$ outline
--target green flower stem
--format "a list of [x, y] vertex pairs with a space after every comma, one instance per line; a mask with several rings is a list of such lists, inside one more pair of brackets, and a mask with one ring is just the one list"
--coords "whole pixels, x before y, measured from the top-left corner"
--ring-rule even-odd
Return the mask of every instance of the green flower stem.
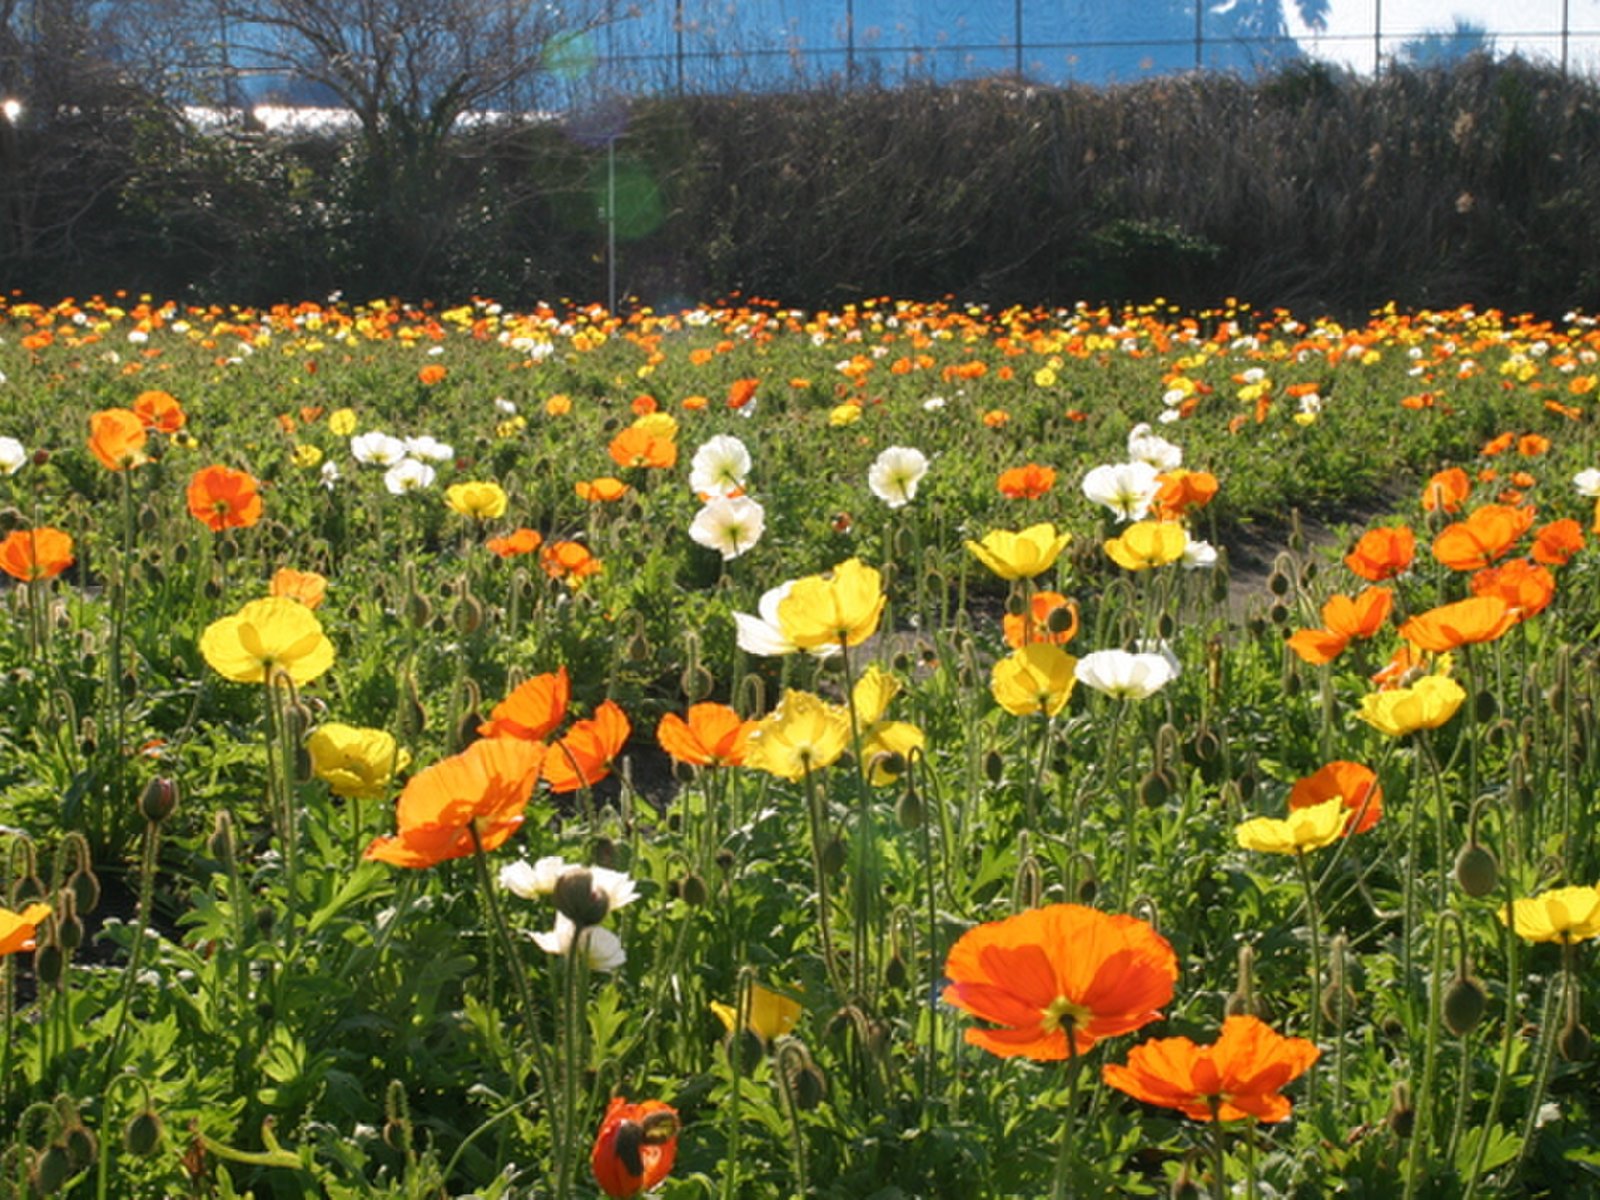
[[818, 931], [826, 972], [836, 992], [842, 995], [844, 991], [844, 980], [832, 939], [831, 924], [831, 908], [827, 873], [823, 858], [826, 847], [827, 818], [813, 772], [809, 769], [804, 772], [803, 781], [806, 793], [806, 805], [810, 834], [812, 864], [817, 902]]
[[791, 1039], [787, 1039], [777, 1050], [776, 1073], [779, 1090], [784, 1102], [785, 1112], [790, 1124], [790, 1138], [797, 1197], [803, 1198], [809, 1195], [808, 1169], [805, 1134], [792, 1082], [793, 1074], [786, 1059], [803, 1059], [803, 1054]]
[[1043, 782], [1048, 767], [1049, 755], [1054, 729], [1054, 715], [1046, 714], [1043, 731], [1040, 741], [1035, 769], [1031, 778], [1026, 796], [1025, 810], [1028, 830], [1039, 830], [1038, 802], [1043, 790]]
[[105, 1067], [100, 1088], [103, 1110], [117, 1071], [119, 1050], [130, 1021], [133, 991], [141, 968], [146, 938], [146, 930], [151, 914], [159, 841], [159, 824], [147, 821], [142, 845], [138, 905], [134, 923], [134, 938], [123, 976], [116, 1023], [104, 1057]]
[[557, 968], [562, 982], [562, 1006], [561, 1037], [562, 1048], [560, 1117], [558, 1125], [556, 1199], [571, 1200], [574, 1183], [576, 1138], [574, 1133], [578, 1127], [578, 1084], [582, 1072], [586, 1024], [583, 1019], [583, 997], [587, 990], [587, 927], [577, 927], [567, 952], [558, 958]]
[[844, 678], [857, 788], [857, 812], [851, 885], [852, 907], [852, 936], [851, 981], [853, 997], [871, 1002], [877, 975], [873, 953], [874, 945], [882, 940], [882, 908], [875, 826], [868, 769], [862, 753], [862, 733], [854, 698], [855, 675], [852, 668], [848, 646], [841, 641], [840, 656]]
[[1537, 1134], [1539, 1115], [1551, 1078], [1563, 1014], [1568, 1014], [1577, 1002], [1578, 984], [1575, 972], [1575, 945], [1570, 939], [1562, 938], [1562, 966], [1559, 976], [1549, 987], [1540, 1026], [1541, 1046], [1532, 1087], [1529, 1093], [1518, 1156], [1510, 1177], [1514, 1179], [1518, 1177], [1527, 1161]]
[[[1320, 915], [1317, 904], [1315, 884], [1307, 855], [1302, 850], [1295, 855], [1306, 898], [1310, 959], [1310, 986], [1309, 1005], [1310, 1039], [1315, 1046], [1320, 1042], [1321, 1000], [1321, 962]], [[1317, 1092], [1317, 1065], [1314, 1061], [1307, 1070], [1307, 1107], [1315, 1107]]]
[[1211, 1111], [1213, 1166], [1212, 1192], [1213, 1200], [1226, 1200], [1227, 1193], [1226, 1180], [1226, 1154], [1224, 1125], [1220, 1118], [1221, 1100], [1217, 1097], [1208, 1097], [1208, 1105]]
[[[1487, 1111], [1479, 1127], [1480, 1132], [1463, 1200], [1474, 1200], [1487, 1152], [1490, 1132], [1494, 1129], [1510, 1076], [1512, 1055], [1515, 1047], [1517, 1022], [1517, 998], [1521, 983], [1520, 966], [1520, 944], [1509, 922], [1501, 921], [1502, 950], [1506, 964], [1505, 1011], [1502, 1023], [1500, 1057]], [[1513, 913], [1514, 885], [1510, 871], [1501, 871], [1505, 914]], [[1503, 830], [1509, 838], [1515, 839], [1515, 819], [1509, 814], [1503, 822]]]
[[1070, 1018], [1065, 1023], [1066, 1040], [1068, 1055], [1064, 1071], [1064, 1080], [1066, 1088], [1066, 1103], [1060, 1131], [1060, 1141], [1057, 1158], [1052, 1178], [1051, 1200], [1066, 1200], [1071, 1194], [1071, 1171], [1075, 1148], [1075, 1114], [1081, 1057], [1076, 1053], [1074, 1023]]
[[1412, 1200], [1428, 1168], [1426, 1161], [1432, 1154], [1432, 1128], [1435, 1105], [1434, 1090], [1438, 1064], [1439, 1036], [1441, 1024], [1440, 1001], [1442, 985], [1444, 940], [1439, 930], [1435, 930], [1432, 947], [1429, 984], [1426, 994], [1426, 1028], [1421, 1082], [1412, 1091], [1415, 1108], [1415, 1123], [1412, 1133], [1407, 1161], [1404, 1194], [1405, 1200]]

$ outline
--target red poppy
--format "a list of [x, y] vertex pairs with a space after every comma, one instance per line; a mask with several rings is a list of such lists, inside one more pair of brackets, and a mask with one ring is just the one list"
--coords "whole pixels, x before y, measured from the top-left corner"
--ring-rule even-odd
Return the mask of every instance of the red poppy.
[[200, 470], [192, 477], [187, 490], [188, 507], [191, 514], [216, 533], [225, 529], [250, 527], [258, 522], [262, 513], [262, 503], [256, 480], [249, 473], [214, 464]]
[[998, 490], [1009, 499], [1036, 499], [1045, 495], [1055, 486], [1056, 474], [1054, 469], [1030, 462], [1024, 466], [1005, 470], [1000, 475], [997, 482]]
[[1388, 620], [1393, 605], [1393, 591], [1387, 588], [1367, 587], [1355, 599], [1338, 593], [1330, 598], [1322, 607], [1323, 628], [1299, 630], [1288, 639], [1288, 646], [1304, 661], [1317, 665], [1327, 664], [1342, 653], [1351, 640], [1373, 637]]
[[138, 394], [133, 405], [133, 411], [140, 419], [146, 429], [157, 432], [171, 434], [183, 428], [186, 422], [186, 415], [177, 399], [167, 392], [159, 390], [149, 390]]
[[556, 729], [565, 717], [570, 698], [570, 680], [564, 665], [555, 672], [538, 675], [523, 682], [491, 711], [490, 720], [478, 726], [478, 734], [483, 737], [511, 737], [540, 742]]
[[0, 570], [23, 582], [30, 582], [56, 577], [74, 562], [73, 541], [70, 535], [58, 529], [46, 526], [30, 530], [14, 530], [0, 544]]
[[658, 1185], [671, 1172], [675, 1159], [680, 1118], [673, 1108], [656, 1099], [634, 1104], [621, 1097], [613, 1097], [605, 1114], [591, 1152], [591, 1164], [597, 1183], [608, 1197], [631, 1198]]
[[1447, 525], [1434, 539], [1432, 551], [1437, 560], [1453, 570], [1470, 571], [1488, 566], [1508, 552], [1530, 527], [1535, 517], [1532, 507], [1515, 507], [1488, 503], [1476, 509], [1464, 520]]
[[1435, 653], [1445, 653], [1465, 645], [1491, 641], [1499, 637], [1517, 621], [1517, 616], [1505, 599], [1496, 595], [1482, 595], [1440, 606], [1414, 616], [1399, 627], [1400, 636], [1423, 650]]
[[1367, 531], [1345, 557], [1344, 562], [1355, 574], [1371, 582], [1381, 582], [1408, 570], [1415, 556], [1415, 536], [1408, 526], [1393, 527], [1380, 527]]
[[1564, 518], [1542, 525], [1535, 535], [1530, 555], [1536, 562], [1550, 566], [1563, 566], [1584, 547], [1584, 534], [1581, 525], [1574, 519]]
[[1143, 920], [1071, 904], [1055, 904], [975, 927], [963, 935], [950, 950], [944, 970], [951, 982], [942, 993], [943, 1000], [999, 1027], [966, 1029], [965, 1040], [1002, 1057], [1024, 1056], [1039, 1061], [1056, 1061], [1085, 1052], [1100, 1038], [1128, 1033], [1160, 1018], [1159, 1009], [1171, 1001], [1177, 974], [1177, 960], [1170, 944]]
[[738, 766], [743, 762], [750, 733], [758, 722], [742, 720], [736, 711], [727, 705], [707, 702], [695, 704], [689, 708], [686, 720], [675, 713], [665, 713], [658, 725], [656, 733], [658, 744], [676, 761], [701, 766]]
[[1470, 494], [1472, 487], [1472, 481], [1464, 470], [1456, 466], [1435, 473], [1424, 486], [1421, 504], [1425, 510], [1453, 513], [1460, 509]]
[[490, 552], [502, 558], [509, 558], [531, 553], [539, 548], [543, 541], [542, 535], [533, 529], [521, 527], [509, 535], [487, 539], [485, 545]]
[[631, 732], [631, 722], [616, 702], [607, 700], [598, 707], [592, 717], [576, 722], [552, 748], [544, 763], [543, 777], [553, 792], [560, 794], [591, 786], [609, 775], [610, 764], [625, 744]]
[[91, 414], [88, 448], [107, 470], [120, 471], [145, 461], [143, 450], [147, 440], [145, 426], [137, 414], [128, 409], [112, 408]]
[[1152, 1039], [1130, 1049], [1127, 1065], [1109, 1064], [1102, 1069], [1103, 1081], [1143, 1102], [1176, 1109], [1198, 1121], [1252, 1118], [1273, 1123], [1289, 1118], [1292, 1106], [1279, 1090], [1308, 1069], [1321, 1054], [1317, 1046], [1307, 1039], [1282, 1037], [1253, 1015], [1228, 1016], [1216, 1043], [1203, 1047], [1184, 1037]]
[[1287, 808], [1295, 810], [1314, 806], [1337, 797], [1342, 799], [1350, 813], [1344, 832], [1345, 836], [1365, 832], [1373, 827], [1382, 816], [1382, 790], [1373, 771], [1364, 765], [1344, 760], [1335, 760], [1296, 782], [1291, 789]]
[[[1030, 619], [1026, 623], [1020, 614], [1006, 614], [1003, 618], [1003, 630], [1006, 643], [1014, 648], [1021, 648], [1025, 640], [1034, 643], [1066, 644], [1074, 638], [1079, 629], [1080, 617], [1077, 603], [1054, 591], [1037, 591], [1030, 599]], [[1052, 616], [1060, 610], [1065, 616], [1055, 619], [1063, 627], [1058, 631], [1052, 631], [1050, 624]]]
[[451, 859], [495, 849], [509, 839], [523, 821], [523, 813], [546, 758], [545, 744], [514, 738], [489, 738], [472, 743], [465, 751], [442, 760], [412, 777], [398, 797], [396, 806], [397, 834], [377, 837], [366, 850], [364, 857], [408, 868], [426, 868]]

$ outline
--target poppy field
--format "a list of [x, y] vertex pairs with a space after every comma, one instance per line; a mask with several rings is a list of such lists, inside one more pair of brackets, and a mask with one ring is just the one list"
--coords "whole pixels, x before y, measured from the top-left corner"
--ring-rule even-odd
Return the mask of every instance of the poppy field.
[[1244, 307], [1006, 310], [878, 299], [822, 313], [739, 299], [674, 312], [319, 302], [251, 310], [126, 296], [0, 305], [0, 1197], [661, 1197], [1530, 1196], [1600, 1192], [1595, 939], [1599, 936], [1600, 327], [1593, 318], [1381, 310], [1357, 325]]

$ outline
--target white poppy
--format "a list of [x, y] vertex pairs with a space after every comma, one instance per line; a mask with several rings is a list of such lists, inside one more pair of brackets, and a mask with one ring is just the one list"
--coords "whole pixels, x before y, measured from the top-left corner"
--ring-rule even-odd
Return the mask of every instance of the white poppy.
[[391, 494], [399, 495], [428, 488], [434, 481], [436, 474], [434, 468], [413, 458], [403, 458], [389, 468], [384, 477], [385, 486]]
[[1134, 653], [1113, 649], [1091, 652], [1078, 660], [1073, 672], [1078, 681], [1098, 691], [1120, 699], [1144, 699], [1158, 691], [1176, 676], [1171, 662], [1163, 655], [1154, 653]]
[[362, 464], [389, 467], [394, 465], [406, 457], [406, 443], [398, 438], [376, 430], [356, 435], [350, 439], [350, 448], [353, 457]]
[[750, 549], [758, 542], [764, 531], [764, 509], [752, 498], [719, 496], [707, 501], [689, 527], [689, 535], [696, 543], [719, 552], [725, 561], [733, 559]]
[[28, 454], [21, 442], [13, 437], [0, 437], [0, 471], [9, 476], [17, 473], [28, 460]]
[[928, 460], [921, 451], [910, 447], [892, 446], [880, 453], [868, 471], [868, 485], [872, 492], [891, 509], [906, 506], [915, 496], [918, 484], [928, 471]]
[[444, 462], [454, 458], [454, 450], [451, 445], [440, 442], [431, 436], [425, 435], [405, 438], [405, 450], [411, 457], [425, 461]]
[[553, 955], [565, 955], [570, 954], [575, 937], [580, 941], [586, 953], [590, 970], [613, 972], [625, 964], [626, 955], [616, 934], [601, 926], [587, 926], [579, 936], [576, 925], [567, 917], [558, 913], [553, 931], [533, 933], [533, 939], [540, 948]]
[[711, 438], [697, 449], [691, 461], [690, 487], [697, 495], [714, 497], [731, 495], [743, 488], [752, 465], [751, 456], [741, 440], [730, 435], [718, 435]]
[[1183, 457], [1181, 447], [1153, 433], [1149, 424], [1140, 422], [1130, 433], [1128, 439], [1128, 456], [1131, 461], [1147, 463], [1158, 471], [1169, 471], [1181, 466]]
[[1580, 495], [1589, 498], [1600, 498], [1600, 469], [1590, 468], [1579, 472], [1573, 477], [1573, 483]]
[[1083, 479], [1082, 490], [1089, 499], [1105, 506], [1122, 521], [1144, 520], [1161, 486], [1158, 479], [1159, 471], [1147, 462], [1135, 461], [1126, 463], [1101, 465], [1090, 470]]

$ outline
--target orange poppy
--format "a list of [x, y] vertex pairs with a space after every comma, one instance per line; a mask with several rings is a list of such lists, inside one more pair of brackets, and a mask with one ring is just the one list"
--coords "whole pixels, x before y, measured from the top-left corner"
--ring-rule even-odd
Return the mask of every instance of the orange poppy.
[[168, 434], [174, 433], [183, 428], [186, 422], [186, 415], [178, 400], [169, 393], [159, 390], [148, 390], [139, 394], [134, 401], [133, 410], [147, 430]]
[[1321, 1052], [1310, 1040], [1281, 1036], [1254, 1015], [1228, 1016], [1216, 1043], [1202, 1047], [1186, 1037], [1151, 1039], [1129, 1050], [1127, 1065], [1107, 1064], [1102, 1071], [1103, 1082], [1143, 1102], [1179, 1110], [1195, 1120], [1206, 1121], [1252, 1118], [1269, 1122], [1285, 1121], [1291, 1115], [1291, 1102], [1280, 1093], [1283, 1087], [1310, 1068]]
[[1371, 676], [1371, 680], [1381, 692], [1408, 685], [1413, 679], [1427, 670], [1428, 664], [1424, 651], [1408, 643], [1400, 646], [1385, 666]]
[[536, 531], [525, 527], [516, 529], [512, 534], [487, 539], [485, 545], [490, 552], [502, 558], [509, 558], [531, 553], [539, 548], [543, 541], [542, 535]]
[[24, 583], [56, 577], [74, 562], [73, 538], [62, 530], [47, 526], [29, 530], [14, 530], [0, 544], [0, 570]]
[[411, 777], [396, 802], [397, 834], [376, 837], [363, 856], [405, 868], [426, 868], [451, 859], [495, 849], [509, 839], [523, 821], [523, 813], [546, 758], [547, 749], [542, 743], [513, 738], [493, 738], [476, 741], [464, 751], [442, 760]]
[[1423, 650], [1435, 653], [1444, 653], [1466, 645], [1491, 641], [1499, 637], [1516, 622], [1517, 616], [1505, 599], [1497, 595], [1481, 595], [1433, 608], [1414, 616], [1399, 627], [1400, 636]]
[[570, 698], [570, 679], [564, 665], [555, 672], [542, 674], [524, 681], [492, 710], [488, 721], [479, 726], [478, 733], [484, 737], [513, 737], [533, 741], [541, 741], [557, 728], [565, 717]]
[[1517, 442], [1518, 454], [1527, 457], [1541, 456], [1550, 450], [1551, 444], [1548, 438], [1536, 433], [1529, 433], [1521, 436]]
[[1219, 485], [1215, 476], [1209, 472], [1185, 470], [1180, 468], [1163, 473], [1158, 477], [1161, 486], [1152, 502], [1151, 515], [1162, 520], [1180, 520], [1190, 511], [1205, 507], [1217, 494]]
[[1045, 495], [1052, 489], [1056, 481], [1056, 473], [1054, 469], [1030, 462], [1024, 466], [1005, 470], [998, 476], [997, 489], [1005, 496], [1011, 499], [1036, 499]]
[[1171, 1001], [1178, 972], [1176, 956], [1170, 944], [1143, 920], [1072, 904], [1055, 904], [975, 927], [958, 939], [948, 954], [944, 972], [951, 983], [942, 991], [943, 1000], [999, 1027], [966, 1029], [965, 1040], [1001, 1057], [1021, 1056], [1040, 1061], [1058, 1061], [1087, 1051], [1098, 1039], [1130, 1032], [1162, 1017], [1159, 1009]]
[[641, 428], [630, 426], [619, 433], [609, 444], [608, 451], [613, 460], [624, 468], [644, 468], [671, 469], [677, 461], [677, 447], [674, 441], [653, 435]]
[[1432, 547], [1433, 556], [1445, 566], [1455, 570], [1466, 571], [1477, 570], [1488, 566], [1508, 552], [1531, 526], [1536, 514], [1531, 507], [1514, 507], [1497, 504], [1487, 504], [1476, 509], [1464, 520], [1447, 525], [1435, 538]]
[[[1025, 623], [1022, 615], [1008, 613], [1002, 618], [1005, 641], [1014, 649], [1023, 647], [1024, 642], [1063, 644], [1070, 642], [1079, 630], [1080, 616], [1077, 603], [1054, 591], [1037, 591], [1030, 599], [1030, 620]], [[1065, 626], [1058, 632], [1052, 632], [1049, 622], [1056, 611], [1065, 611]]]
[[1484, 444], [1480, 452], [1484, 457], [1492, 457], [1503, 453], [1511, 448], [1515, 441], [1515, 435], [1509, 431], [1492, 439]]
[[318, 607], [325, 599], [328, 580], [317, 572], [307, 572], [284, 567], [276, 571], [269, 585], [269, 595], [294, 599], [311, 609]]
[[621, 1097], [613, 1097], [604, 1116], [591, 1152], [591, 1166], [597, 1183], [608, 1197], [626, 1200], [654, 1188], [664, 1180], [674, 1166], [679, 1118], [674, 1108], [657, 1099], [634, 1104]]
[[753, 399], [759, 384], [759, 380], [755, 378], [740, 378], [735, 380], [729, 385], [726, 404], [729, 409], [741, 409]]
[[187, 500], [190, 513], [215, 532], [233, 528], [246, 528], [258, 523], [262, 513], [262, 503], [256, 480], [250, 474], [220, 465], [213, 465], [196, 472], [187, 487]]
[[1370, 582], [1380, 582], [1398, 575], [1409, 569], [1415, 555], [1415, 536], [1408, 526], [1374, 528], [1364, 533], [1343, 561], [1352, 572]]
[[1542, 525], [1535, 534], [1530, 554], [1536, 562], [1550, 566], [1564, 566], [1578, 552], [1583, 549], [1585, 540], [1582, 527], [1575, 519], [1564, 518]]
[[632, 412], [639, 417], [656, 412], [659, 407], [657, 400], [649, 394], [639, 394], [632, 400], [630, 407]]
[[1477, 571], [1469, 580], [1474, 596], [1498, 596], [1507, 603], [1517, 622], [1541, 613], [1552, 601], [1556, 591], [1555, 577], [1547, 567], [1520, 558], [1511, 560], [1500, 566]]
[[1311, 775], [1301, 778], [1292, 786], [1288, 799], [1288, 807], [1291, 811], [1315, 806], [1337, 797], [1342, 799], [1350, 813], [1344, 831], [1344, 836], [1369, 831], [1382, 816], [1382, 791], [1374, 771], [1364, 765], [1345, 760], [1335, 760], [1322, 767]]
[[111, 471], [120, 471], [146, 461], [143, 449], [147, 440], [145, 426], [137, 414], [128, 409], [114, 408], [99, 411], [91, 415], [88, 447], [101, 464]]
[[599, 477], [592, 480], [578, 481], [575, 485], [575, 492], [579, 498], [592, 503], [613, 502], [622, 498], [629, 491], [629, 486], [622, 481], [613, 477]]
[[420, 368], [417, 375], [419, 382], [425, 386], [433, 386], [441, 382], [447, 377], [448, 371], [445, 366], [438, 364], [427, 364]]
[[656, 735], [659, 744], [675, 761], [700, 766], [737, 766], [743, 763], [750, 733], [757, 725], [757, 721], [741, 719], [736, 711], [727, 705], [706, 702], [695, 704], [688, 709], [687, 720], [674, 713], [666, 713], [658, 724]]
[[1459, 510], [1470, 494], [1473, 482], [1462, 468], [1452, 467], [1435, 473], [1424, 486], [1422, 497], [1422, 506], [1427, 512], [1441, 511], [1453, 513]]
[[602, 565], [582, 543], [571, 541], [558, 541], [547, 545], [540, 551], [540, 565], [547, 575], [554, 579], [562, 579], [574, 583], [600, 572]]
[[1373, 637], [1388, 620], [1393, 604], [1392, 589], [1369, 586], [1354, 598], [1339, 594], [1331, 596], [1322, 608], [1323, 628], [1299, 630], [1288, 639], [1288, 645], [1302, 660], [1315, 665], [1326, 664], [1341, 654], [1352, 639]]
[[598, 707], [592, 717], [576, 722], [552, 748], [544, 763], [543, 777], [556, 794], [575, 791], [603, 780], [609, 773], [611, 763], [624, 746], [631, 732], [631, 722], [615, 701], [607, 700]]
[[52, 911], [49, 905], [36, 902], [29, 905], [20, 912], [14, 912], [0, 907], [0, 957], [35, 949], [36, 928]]

